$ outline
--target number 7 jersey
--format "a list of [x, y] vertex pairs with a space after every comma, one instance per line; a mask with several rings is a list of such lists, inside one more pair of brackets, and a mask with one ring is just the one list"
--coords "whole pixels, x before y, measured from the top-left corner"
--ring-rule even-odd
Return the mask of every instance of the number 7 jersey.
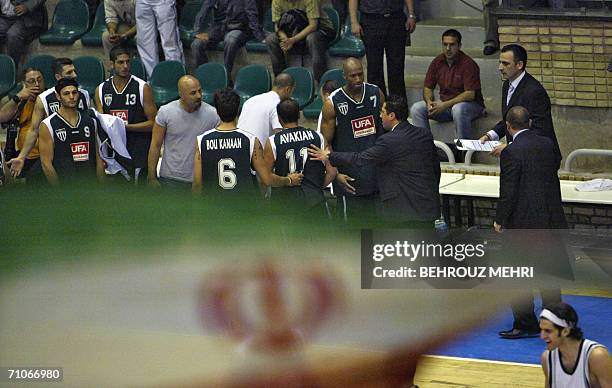
[[251, 167], [251, 163], [256, 137], [251, 133], [238, 129], [227, 131], [221, 131], [215, 128], [204, 133], [197, 137], [197, 143], [201, 156], [202, 184], [204, 195], [220, 195], [224, 198], [242, 196], [249, 198], [256, 198], [259, 194], [255, 173]]

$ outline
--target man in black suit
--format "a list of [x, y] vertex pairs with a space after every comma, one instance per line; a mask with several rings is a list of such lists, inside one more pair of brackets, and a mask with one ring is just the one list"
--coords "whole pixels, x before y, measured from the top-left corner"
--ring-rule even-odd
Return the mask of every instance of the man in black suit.
[[[502, 111], [503, 119], [497, 123], [495, 127], [480, 138], [481, 142], [489, 140], [498, 140], [506, 135], [506, 116], [510, 108], [517, 106], [521, 106], [527, 109], [530, 114], [531, 125], [530, 129], [537, 134], [551, 139], [554, 146], [553, 152], [558, 159], [557, 166], [562, 158], [552, 122], [550, 99], [544, 87], [531, 75], [525, 71], [527, 60], [527, 52], [521, 45], [511, 44], [503, 47], [500, 54], [499, 70], [504, 81], [502, 92]], [[495, 156], [499, 156], [505, 145], [498, 147], [492, 152]]]
[[315, 160], [328, 161], [336, 167], [349, 166], [362, 166], [375, 163], [377, 169], [377, 176], [381, 202], [379, 208], [381, 221], [389, 225], [401, 227], [433, 227], [433, 221], [440, 216], [439, 195], [440, 166], [431, 132], [423, 128], [416, 127], [407, 122], [408, 108], [406, 101], [403, 97], [390, 95], [382, 107], [380, 115], [383, 126], [387, 132], [378, 138], [373, 146], [361, 152], [331, 152], [312, 145], [309, 150], [310, 157]]
[[[519, 242], [519, 251], [512, 249], [513, 255], [518, 258], [526, 256], [538, 260], [553, 256], [560, 266], [562, 246], [548, 230], [553, 229], [566, 229], [567, 225], [562, 205], [559, 179], [557, 173], [559, 162], [555, 152], [555, 144], [549, 138], [539, 135], [533, 130], [529, 130], [529, 112], [521, 106], [514, 106], [506, 113], [507, 134], [513, 141], [501, 152], [500, 163], [501, 168], [500, 183], [500, 193], [494, 225], [496, 231], [500, 233], [504, 229], [531, 229], [528, 233], [513, 232], [519, 236], [510, 235], [515, 242]], [[520, 295], [512, 305], [514, 319], [513, 328], [499, 333], [502, 338], [512, 339], [539, 336], [538, 321], [534, 313], [533, 295], [529, 292]], [[560, 302], [561, 297], [559, 288], [554, 290], [541, 290], [543, 305]]]
[[45, 0], [0, 0], [0, 43], [6, 44], [6, 50], [9, 56], [13, 58], [17, 67], [19, 66], [20, 62], [30, 43], [43, 32], [47, 30], [47, 14], [45, 4]]

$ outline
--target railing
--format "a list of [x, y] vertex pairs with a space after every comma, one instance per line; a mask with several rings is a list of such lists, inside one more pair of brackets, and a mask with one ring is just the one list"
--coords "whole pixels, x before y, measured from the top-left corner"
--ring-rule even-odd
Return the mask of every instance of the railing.
[[449, 164], [453, 165], [456, 163], [454, 155], [450, 147], [443, 142], [436, 140], [434, 140], [434, 142], [435, 146], [442, 150], [446, 155], [448, 159]]
[[571, 172], [571, 164], [574, 159], [579, 156], [605, 156], [612, 157], [612, 150], [596, 149], [576, 149], [570, 153], [567, 157], [565, 161], [564, 168], [561, 172]]

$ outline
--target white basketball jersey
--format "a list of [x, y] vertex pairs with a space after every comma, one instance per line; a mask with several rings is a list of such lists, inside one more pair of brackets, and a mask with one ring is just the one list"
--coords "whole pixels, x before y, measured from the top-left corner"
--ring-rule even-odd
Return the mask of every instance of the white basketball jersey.
[[558, 348], [549, 352], [548, 360], [549, 378], [549, 384], [550, 388], [590, 388], [588, 359], [593, 349], [604, 346], [596, 342], [584, 338], [580, 346], [576, 364], [574, 370], [566, 371], [562, 365]]

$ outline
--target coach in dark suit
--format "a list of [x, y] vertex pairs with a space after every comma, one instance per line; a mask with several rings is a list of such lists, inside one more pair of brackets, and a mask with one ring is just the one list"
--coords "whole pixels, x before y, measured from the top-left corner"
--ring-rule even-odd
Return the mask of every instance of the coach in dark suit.
[[[554, 151], [556, 146], [549, 138], [540, 136], [533, 130], [529, 130], [529, 113], [524, 107], [514, 106], [506, 113], [507, 135], [513, 140], [501, 153], [500, 193], [494, 226], [499, 233], [504, 229], [532, 229], [526, 233], [513, 232], [518, 235], [511, 238], [523, 243], [517, 245], [519, 250], [512, 250], [514, 256], [519, 257], [527, 256], [536, 260], [552, 256], [557, 260], [561, 259], [562, 245], [549, 230], [567, 228], [566, 222], [562, 205], [559, 179], [557, 173], [559, 162]], [[499, 333], [501, 337], [510, 339], [530, 337], [539, 335], [538, 321], [534, 313], [533, 294], [527, 293], [520, 296], [512, 306], [514, 318], [513, 328]], [[561, 301], [560, 290], [541, 290], [544, 305]], [[538, 244], [530, 245], [533, 240]]]
[[[531, 75], [525, 71], [527, 60], [527, 52], [521, 45], [511, 44], [503, 47], [500, 54], [499, 70], [504, 81], [502, 92], [502, 113], [503, 119], [490, 131], [482, 137], [480, 141], [491, 140], [497, 140], [507, 135], [506, 130], [506, 117], [509, 109], [515, 106], [522, 106], [530, 112], [531, 128], [536, 134], [550, 138], [554, 146], [553, 152], [558, 159], [557, 166], [562, 158], [552, 122], [550, 99], [544, 87]], [[495, 153], [497, 157], [503, 148], [501, 147]]]
[[360, 166], [370, 164], [376, 164], [381, 203], [379, 208], [381, 221], [396, 226], [433, 226], [433, 221], [440, 216], [439, 194], [440, 166], [431, 132], [423, 128], [416, 127], [407, 122], [408, 107], [405, 99], [391, 94], [383, 105], [380, 114], [384, 128], [388, 131], [377, 139], [375, 145], [361, 152], [332, 152], [312, 146], [308, 154], [315, 160], [329, 161], [333, 166]]
[[8, 55], [12, 57], [18, 67], [22, 57], [26, 51], [29, 44], [43, 32], [47, 30], [47, 14], [45, 4], [46, 0], [0, 0], [0, 43], [5, 44]]

